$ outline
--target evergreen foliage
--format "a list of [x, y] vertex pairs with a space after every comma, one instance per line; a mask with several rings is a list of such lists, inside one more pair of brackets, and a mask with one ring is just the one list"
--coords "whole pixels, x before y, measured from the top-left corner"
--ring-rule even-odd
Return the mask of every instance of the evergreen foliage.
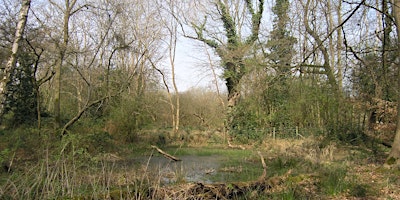
[[294, 53], [294, 45], [297, 41], [295, 37], [290, 36], [290, 33], [287, 27], [290, 21], [288, 14], [290, 5], [288, 0], [277, 0], [272, 10], [275, 15], [273, 27], [273, 29], [270, 33], [270, 37], [266, 44], [266, 46], [269, 50], [267, 57], [270, 62], [272, 68], [276, 70], [278, 76], [289, 76], [291, 68], [292, 60]]
[[36, 82], [35, 81], [34, 67], [35, 63], [35, 56], [28, 51], [24, 51], [20, 53], [19, 52], [17, 65], [14, 71], [11, 76], [11, 81], [8, 86], [9, 92], [6, 99], [6, 104], [7, 102], [5, 113], [8, 118], [10, 125], [17, 126], [23, 124], [30, 124], [36, 120], [37, 116], [37, 93], [35, 87]]

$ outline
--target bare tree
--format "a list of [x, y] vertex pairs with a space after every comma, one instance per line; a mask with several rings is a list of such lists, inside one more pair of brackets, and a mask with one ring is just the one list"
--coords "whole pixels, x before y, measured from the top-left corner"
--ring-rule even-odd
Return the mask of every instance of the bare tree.
[[58, 51], [58, 59], [55, 68], [55, 83], [54, 104], [55, 124], [55, 128], [59, 128], [61, 125], [61, 105], [60, 101], [61, 95], [62, 75], [61, 75], [64, 62], [70, 37], [69, 35], [70, 17], [79, 10], [74, 10], [75, 5], [78, 0], [64, 0], [64, 7], [51, 0], [48, 1], [63, 13], [62, 34], [62, 40], [56, 43]]
[[314, 0], [307, 0], [305, 5], [304, 8], [304, 22], [305, 28], [308, 34], [313, 38], [316, 43], [318, 47], [318, 49], [321, 53], [323, 57], [322, 65], [307, 65], [307, 67], [320, 68], [322, 69], [322, 71], [318, 70], [313, 70], [314, 73], [318, 71], [318, 72], [327, 76], [329, 84], [333, 87], [332, 88], [335, 92], [335, 93], [339, 95], [340, 91], [339, 90], [339, 85], [334, 73], [334, 70], [331, 64], [331, 56], [330, 56], [328, 48], [322, 43], [324, 43], [323, 39], [321, 39], [320, 35], [316, 32], [315, 27], [311, 27], [310, 24], [310, 13], [312, 13], [312, 7], [314, 7], [316, 3]]
[[[150, 62], [154, 52], [155, 45], [161, 36], [157, 32], [159, 28], [153, 25], [154, 20], [148, 16], [155, 14], [155, 10], [146, 10], [146, 2], [137, 3], [135, 8], [131, 8], [126, 5], [131, 5], [133, 1], [127, 0], [116, 3], [109, 2], [100, 6], [91, 6], [92, 10], [90, 16], [82, 15], [81, 20], [89, 20], [93, 17], [97, 19], [98, 26], [94, 27], [87, 27], [83, 24], [81, 30], [84, 30], [83, 34], [83, 38], [88, 38], [83, 45], [79, 43], [82, 37], [79, 33], [75, 37], [71, 37], [71, 47], [75, 51], [69, 57], [74, 57], [73, 62], [68, 61], [68, 65], [74, 69], [74, 74], [69, 77], [72, 81], [69, 84], [76, 88], [76, 92], [70, 95], [76, 95], [79, 104], [78, 108], [71, 119], [66, 123], [62, 129], [62, 134], [67, 134], [66, 130], [82, 117], [90, 108], [97, 107], [97, 110], [106, 110], [109, 102], [115, 97], [119, 97], [124, 93], [132, 94], [132, 99], [140, 98], [144, 91], [146, 78], [146, 62]], [[134, 112], [132, 118], [139, 118], [140, 113]], [[154, 35], [148, 33], [146, 29], [156, 30], [151, 31]], [[96, 32], [91, 30], [96, 28]], [[130, 92], [131, 88], [135, 91]]]
[[[172, 118], [173, 132], [176, 133], [178, 132], [180, 124], [180, 96], [176, 82], [175, 67], [176, 50], [178, 37], [178, 24], [176, 19], [177, 13], [177, 7], [178, 1], [172, 0], [167, 1], [165, 7], [166, 13], [160, 12], [163, 25], [167, 31], [167, 38], [166, 42], [168, 55], [169, 64], [171, 68], [171, 74], [172, 84], [174, 92], [174, 95], [172, 94], [167, 85], [165, 85], [167, 88], [167, 94], [169, 99], [169, 103], [171, 108]], [[165, 79], [165, 77], [162, 78]]]

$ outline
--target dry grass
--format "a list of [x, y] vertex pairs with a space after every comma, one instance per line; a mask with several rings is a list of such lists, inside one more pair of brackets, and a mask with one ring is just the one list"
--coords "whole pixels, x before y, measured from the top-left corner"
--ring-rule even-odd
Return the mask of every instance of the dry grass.
[[[270, 157], [271, 160], [281, 157], [291, 157], [302, 158], [307, 161], [309, 161], [315, 165], [324, 166], [341, 166], [347, 169], [346, 179], [349, 181], [349, 188], [342, 192], [333, 196], [322, 195], [320, 190], [315, 187], [321, 178], [312, 173], [305, 173], [297, 175], [301, 181], [296, 181], [296, 187], [301, 187], [304, 193], [313, 194], [316, 199], [400, 199], [400, 169], [386, 169], [383, 164], [387, 155], [383, 152], [380, 154], [373, 155], [371, 150], [366, 147], [359, 147], [340, 145], [334, 142], [331, 142], [321, 147], [321, 139], [310, 138], [302, 140], [277, 140], [265, 141], [262, 146]], [[293, 179], [297, 179], [294, 175]]]
[[[285, 140], [281, 139], [264, 141], [260, 144], [246, 145], [246, 153], [259, 150], [266, 159], [266, 163], [268, 176], [262, 180], [215, 183], [208, 184], [197, 182], [188, 184], [185, 180], [185, 172], [170, 172], [173, 180], [178, 180], [172, 185], [163, 185], [161, 179], [166, 175], [164, 171], [153, 171], [149, 169], [149, 163], [142, 165], [121, 165], [120, 162], [127, 159], [126, 154], [110, 153], [102, 153], [95, 157], [75, 149], [68, 143], [57, 151], [52, 152], [43, 148], [42, 157], [23, 166], [21, 161], [13, 164], [19, 166], [19, 168], [10, 173], [3, 173], [0, 188], [0, 199], [57, 199], [61, 198], [82, 199], [207, 199], [341, 199], [400, 199], [400, 171], [395, 169], [385, 169], [379, 157], [385, 154], [373, 154], [368, 148], [362, 147], [347, 146], [332, 142], [321, 145], [322, 138], [308, 138], [300, 140]], [[243, 162], [253, 163], [262, 169], [260, 160], [238, 152], [242, 150], [228, 150], [223, 151], [229, 152], [228, 157], [237, 152], [236, 159], [243, 158]], [[215, 170], [215, 173], [245, 173], [244, 166], [239, 164], [229, 167], [225, 166]], [[189, 139], [186, 146], [195, 146], [197, 152], [204, 150], [198, 142], [191, 144]], [[203, 133], [204, 141], [210, 141], [213, 136], [208, 133]], [[340, 183], [343, 189], [329, 188]], [[209, 142], [202, 142], [208, 149], [212, 148]], [[221, 149], [221, 143], [214, 146]], [[332, 175], [332, 180], [325, 178]], [[335, 176], [344, 177], [336, 180]], [[331, 181], [341, 181], [335, 184]]]
[[333, 142], [321, 148], [319, 145], [318, 139], [312, 138], [301, 139], [303, 140], [293, 139], [280, 139], [264, 141], [262, 146], [267, 153], [272, 154], [277, 154], [290, 157], [300, 157], [305, 159], [314, 163], [323, 163], [332, 162], [336, 160], [343, 159], [344, 152], [337, 148], [337, 144]]

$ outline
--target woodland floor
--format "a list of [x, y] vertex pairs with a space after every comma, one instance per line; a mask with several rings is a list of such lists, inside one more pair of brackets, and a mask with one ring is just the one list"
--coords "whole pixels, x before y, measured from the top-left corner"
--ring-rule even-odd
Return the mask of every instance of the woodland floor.
[[[400, 170], [383, 167], [389, 149], [379, 144], [371, 143], [352, 145], [329, 141], [319, 138], [266, 140], [249, 145], [235, 146], [199, 138], [195, 141], [187, 140], [158, 146], [167, 153], [183, 160], [176, 162], [172, 162], [146, 144], [124, 146], [115, 151], [104, 152], [95, 156], [77, 151], [72, 154], [59, 155], [55, 161], [31, 155], [22, 150], [13, 155], [13, 169], [9, 171], [4, 168], [0, 175], [0, 199], [143, 199], [400, 199]], [[76, 156], [79, 152], [80, 157], [89, 156], [89, 162], [80, 161]], [[72, 161], [67, 155], [74, 155]], [[263, 167], [261, 155], [265, 162]]]

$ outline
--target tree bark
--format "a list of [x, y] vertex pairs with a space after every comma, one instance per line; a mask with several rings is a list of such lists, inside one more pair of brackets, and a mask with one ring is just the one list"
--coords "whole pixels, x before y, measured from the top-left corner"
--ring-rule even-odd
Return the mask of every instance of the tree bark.
[[76, 3], [76, 0], [65, 0], [65, 7], [63, 19], [63, 27], [62, 31], [63, 37], [62, 43], [58, 45], [59, 51], [59, 57], [57, 63], [55, 67], [55, 85], [54, 104], [55, 126], [56, 130], [57, 129], [61, 127], [61, 104], [60, 99], [61, 99], [62, 71], [62, 66], [64, 61], [67, 48], [69, 41], [69, 25], [70, 17], [73, 15], [74, 11], [72, 10]]
[[[179, 129], [180, 123], [180, 96], [176, 82], [175, 67], [176, 48], [177, 42], [177, 25], [175, 21], [173, 21], [168, 26], [166, 22], [166, 24], [170, 34], [169, 37], [169, 49], [168, 47], [169, 55], [169, 59], [171, 67], [172, 84], [174, 89], [175, 95], [175, 112], [171, 114], [174, 119], [174, 126], [173, 131], [175, 135], [177, 134]], [[169, 6], [170, 6], [170, 11], [173, 19], [170, 20], [174, 20], [175, 12], [175, 6], [173, 2], [171, 2]]]
[[[338, 83], [339, 91], [342, 91], [343, 89], [343, 68], [341, 60], [342, 60], [341, 54], [342, 48], [343, 39], [342, 38], [342, 31], [341, 29], [337, 29], [337, 45], [336, 49], [337, 57], [337, 64], [336, 62], [337, 67], [337, 71]], [[341, 13], [342, 7], [342, 1], [339, 1], [338, 4], [339, 4], [336, 11], [337, 11], [337, 24], [341, 24], [342, 22], [342, 17]]]
[[[11, 81], [10, 77], [15, 68], [15, 67], [17, 60], [17, 55], [19, 47], [20, 40], [22, 39], [27, 20], [30, 7], [31, 3], [31, 0], [24, 0], [22, 3], [20, 12], [19, 13], [19, 20], [17, 26], [13, 43], [10, 57], [7, 63], [7, 64], [3, 70], [3, 72], [0, 83], [0, 118], [2, 118], [4, 114], [6, 101], [6, 96], [8, 92], [7, 86], [10, 81]], [[0, 125], [2, 121], [3, 120], [0, 120]]]
[[[392, 143], [392, 148], [390, 152], [386, 163], [390, 165], [395, 163], [398, 167], [400, 164], [400, 93], [398, 93], [397, 117], [397, 122], [396, 133], [393, 144]], [[399, 62], [400, 56], [400, 9], [397, 7], [400, 6], [400, 0], [394, 0], [393, 11], [396, 25], [397, 37], [397, 48], [398, 46], [397, 53], [397, 62]], [[398, 76], [397, 81], [398, 79], [398, 87], [400, 87], [400, 63], [397, 63]]]

